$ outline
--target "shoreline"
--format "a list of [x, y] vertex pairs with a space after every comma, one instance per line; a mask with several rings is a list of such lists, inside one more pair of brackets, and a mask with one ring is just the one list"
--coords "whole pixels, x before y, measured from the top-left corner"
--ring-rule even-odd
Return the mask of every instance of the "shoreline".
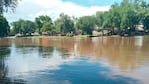
[[95, 36], [83, 35], [80, 35], [76, 36], [71, 36], [73, 37], [65, 36], [33, 36], [19, 37], [14, 36], [2, 37], [3, 38], [48, 38], [53, 39], [66, 38], [88, 38], [101, 37], [129, 37], [142, 36], [149, 36], [149, 35], [141, 35], [127, 36], [114, 35], [108, 36]]
[[18, 37], [14, 36], [2, 37], [3, 38], [52, 38], [50, 39], [54, 38], [52, 39], [57, 38], [88, 38], [90, 36], [86, 35], [79, 35], [77, 36], [71, 36], [73, 37], [65, 36], [28, 36]]

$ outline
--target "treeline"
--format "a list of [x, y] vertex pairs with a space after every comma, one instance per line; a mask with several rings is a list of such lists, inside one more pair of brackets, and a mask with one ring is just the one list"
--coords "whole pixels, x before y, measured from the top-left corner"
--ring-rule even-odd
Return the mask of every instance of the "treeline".
[[[137, 31], [136, 30], [137, 25], [143, 25], [144, 31], [148, 32], [149, 28], [149, 5], [146, 1], [142, 0], [123, 0], [120, 4], [116, 3], [112, 5], [110, 10], [105, 12], [98, 12], [94, 15], [90, 16], [85, 16], [77, 18], [72, 16], [72, 17], [67, 15], [63, 13], [60, 14], [58, 19], [54, 21], [48, 16], [43, 16], [36, 17], [34, 21], [25, 20], [21, 19], [12, 23], [11, 24], [12, 28], [10, 29], [8, 24], [4, 25], [7, 27], [6, 29], [2, 31], [0, 29], [0, 35], [2, 36], [10, 34], [19, 34], [17, 33], [24, 34], [36, 32], [42, 33], [43, 32], [48, 32], [50, 36], [51, 35], [55, 35], [58, 34], [65, 35], [68, 33], [73, 32], [73, 34], [83, 34], [92, 35], [92, 31], [94, 30], [99, 31], [107, 30], [110, 31], [111, 34], [115, 34], [130, 33], [127, 31], [133, 32]], [[8, 33], [4, 34], [3, 33], [4, 31]], [[2, 22], [1, 18], [0, 20], [1, 20], [0, 22]], [[7, 21], [4, 22], [8, 23]]]

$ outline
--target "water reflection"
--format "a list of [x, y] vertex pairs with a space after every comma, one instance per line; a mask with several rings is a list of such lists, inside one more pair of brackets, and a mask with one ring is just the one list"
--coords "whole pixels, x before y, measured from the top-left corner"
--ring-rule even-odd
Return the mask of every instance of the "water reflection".
[[[145, 42], [143, 38], [132, 38], [134, 37], [128, 38], [110, 37], [104, 37], [102, 38], [84, 39], [61, 39], [57, 40], [49, 39], [42, 39], [43, 41], [47, 41], [46, 47], [47, 46], [55, 46], [66, 49], [68, 50], [67, 54], [73, 54], [79, 56], [90, 56], [96, 60], [102, 61], [103, 60], [108, 60], [109, 64], [110, 64], [113, 66], [118, 66], [120, 70], [125, 71], [130, 70], [134, 70], [138, 67], [142, 65], [142, 63], [144, 63], [148, 62], [149, 58], [149, 52], [147, 52], [149, 49], [148, 45]], [[146, 41], [148, 41], [147, 39]]]
[[[125, 84], [129, 84], [133, 83], [137, 84], [141, 83], [137, 80], [126, 76], [118, 75], [112, 75], [111, 70], [110, 68], [102, 65], [101, 63], [97, 62], [90, 61], [89, 58], [85, 57], [76, 57], [68, 55], [64, 58], [63, 59], [64, 52], [65, 50], [53, 47], [41, 47], [43, 48], [39, 47], [13, 47], [11, 52], [8, 58], [8, 60], [5, 60], [5, 63], [7, 63], [7, 72], [7, 76], [12, 79], [9, 84], [21, 83], [22, 84], [23, 82], [29, 84], [75, 84], [92, 84], [90, 83], [97, 84], [101, 83], [104, 84], [110, 83], [113, 84], [120, 84], [118, 83]], [[48, 57], [45, 58], [44, 54], [50, 51], [50, 55], [49, 53], [50, 58]], [[43, 50], [43, 51], [38, 52], [39, 49]], [[4, 79], [2, 79], [2, 82], [4, 82]], [[24, 50], [26, 52], [21, 52]], [[16, 52], [19, 52], [19, 55], [17, 55], [18, 53]], [[63, 55], [61, 54], [62, 52], [63, 54]], [[42, 56], [43, 54], [43, 58]]]
[[119, 75], [113, 76], [111, 75], [110, 71], [111, 71], [108, 67], [102, 66], [102, 64], [96, 62], [92, 62], [88, 61], [88, 59], [81, 58], [77, 60], [72, 62], [68, 62], [63, 64], [59, 66], [60, 68], [61, 69], [51, 70], [44, 70], [40, 72], [45, 72], [41, 74], [38, 74], [35, 78], [29, 77], [27, 77], [28, 83], [31, 84], [63, 84], [140, 84], [140, 82], [139, 81], [132, 78]]
[[110, 37], [88, 38], [76, 38], [54, 39], [45, 38], [39, 39], [23, 38], [7, 39], [9, 38], [0, 39], [0, 46], [4, 46], [0, 50], [1, 57], [2, 61], [0, 60], [1, 76], [1, 78], [4, 73], [6, 77], [12, 81], [12, 77], [15, 80], [19, 78], [25, 80], [29, 84], [50, 84], [48, 83], [57, 84], [61, 83], [72, 84], [100, 84], [98, 83], [107, 84], [107, 83], [114, 84], [120, 84], [118, 83], [127, 84], [142, 84], [142, 83], [146, 84], [149, 82], [147, 78], [148, 78], [149, 62], [149, 46], [148, 44], [149, 40], [149, 36], [144, 37], [131, 37], [127, 38], [123, 37]]
[[26, 47], [22, 46], [18, 47], [19, 46], [15, 47], [15, 45], [12, 49], [10, 56], [7, 61], [6, 59], [5, 61], [7, 62], [9, 69], [9, 74], [7, 74], [11, 77], [16, 78], [20, 77], [24, 78], [26, 75], [33, 76], [35, 75], [29, 75], [32, 73], [38, 71], [36, 72], [43, 70], [49, 69], [52, 70], [59, 69], [59, 67], [57, 67], [65, 62], [70, 61], [72, 61], [70, 60], [74, 57], [70, 56], [72, 57], [68, 56], [65, 56], [60, 53], [63, 53], [64, 55], [63, 51], [64, 53], [63, 49], [61, 49], [53, 47], [43, 47], [39, 46], [35, 47], [28, 47], [30, 46]]
[[11, 51], [10, 52], [10, 48], [6, 47], [0, 47], [0, 84], [19, 84], [17, 83], [21, 84], [25, 84], [25, 81], [21, 79], [13, 79], [9, 77], [8, 76], [9, 71], [8, 67], [5, 63], [5, 61], [9, 55]]
[[51, 57], [54, 50], [54, 47], [40, 47], [38, 48], [39, 56], [42, 56], [44, 58], [50, 58]]
[[7, 75], [8, 71], [7, 66], [5, 66], [4, 60], [6, 55], [8, 54], [6, 53], [10, 53], [10, 50], [7, 48], [2, 48], [4, 47], [0, 48], [0, 83], [4, 78], [6, 82], [7, 79], [8, 81]]

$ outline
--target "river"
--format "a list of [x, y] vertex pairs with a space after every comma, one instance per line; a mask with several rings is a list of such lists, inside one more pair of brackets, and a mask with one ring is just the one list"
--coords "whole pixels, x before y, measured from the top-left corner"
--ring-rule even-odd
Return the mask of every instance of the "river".
[[110, 36], [112, 37], [104, 37], [82, 38], [61, 38], [57, 39], [51, 38], [53, 39], [47, 38], [0, 38], [0, 84], [148, 84], [149, 82], [148, 77], [149, 79], [149, 36], [124, 37]]

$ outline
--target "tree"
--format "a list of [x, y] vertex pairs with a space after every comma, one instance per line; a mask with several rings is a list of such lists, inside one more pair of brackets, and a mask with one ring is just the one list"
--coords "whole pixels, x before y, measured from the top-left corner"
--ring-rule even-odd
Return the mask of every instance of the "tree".
[[10, 28], [8, 24], [8, 22], [5, 17], [1, 16], [0, 17], [0, 37], [3, 37], [8, 35]]
[[51, 23], [47, 22], [45, 22], [42, 27], [41, 30], [41, 32], [51, 31], [52, 32], [53, 25]]
[[18, 3], [18, 0], [0, 0], [0, 15], [4, 14], [2, 13], [4, 12], [8, 12], [8, 9], [11, 9], [13, 12], [16, 7]]
[[149, 28], [149, 23], [148, 25], [149, 21], [149, 3], [148, 5], [145, 1], [141, 1], [143, 2], [140, 2], [140, 6], [138, 7], [138, 11], [140, 12], [137, 12], [137, 16], [140, 24], [141, 22], [144, 26], [144, 28], [148, 30]]
[[100, 27], [102, 27], [104, 20], [104, 12], [102, 12], [98, 11], [97, 13], [96, 11], [96, 17], [95, 15], [96, 19], [96, 25]]
[[20, 30], [21, 26], [19, 21], [14, 21], [16, 22], [11, 23], [11, 25], [13, 28], [11, 30], [11, 34], [14, 34], [12, 35], [19, 33], [21, 33], [21, 28]]
[[18, 34], [17, 33], [23, 34], [35, 32], [35, 26], [34, 22], [28, 20], [24, 20], [20, 19], [21, 20], [16, 21], [11, 24], [12, 26], [12, 30], [14, 34]]
[[25, 19], [24, 24], [22, 24], [23, 33], [26, 34], [27, 33], [31, 33], [35, 32], [35, 26], [34, 22], [27, 20], [26, 21]]
[[111, 19], [112, 21], [111, 17], [111, 13], [109, 11], [104, 13], [104, 17], [102, 26], [103, 28], [110, 27], [111, 29], [112, 25], [112, 23]]
[[74, 23], [71, 17], [67, 15], [66, 15], [63, 13], [61, 13], [59, 18], [55, 21], [55, 23], [57, 30], [59, 30], [61, 33], [66, 34], [67, 32], [71, 32], [75, 30], [74, 27]]
[[48, 31], [52, 30], [50, 29], [54, 27], [51, 26], [53, 25], [51, 18], [48, 16], [42, 16], [44, 15], [37, 17], [35, 19], [35, 23], [38, 30], [38, 32]]
[[85, 16], [81, 17], [78, 21], [77, 24], [76, 24], [78, 28], [82, 31], [83, 34], [87, 34], [92, 35], [92, 32], [95, 26], [95, 21], [96, 21], [95, 17], [91, 16]]
[[60, 27], [61, 29], [61, 22], [58, 18], [54, 23], [54, 28], [56, 32], [56, 33], [60, 33], [61, 31]]
[[137, 14], [136, 16], [137, 12], [139, 12], [137, 9], [137, 5], [138, 7], [137, 3], [131, 2], [128, 0], [124, 0], [122, 3], [122, 7], [120, 4], [121, 12], [120, 10], [121, 18], [122, 18], [121, 21], [121, 29], [127, 29], [128, 27], [132, 30], [135, 30], [135, 24], [136, 26], [139, 22], [137, 18]]
[[[124, 30], [128, 30], [126, 29], [130, 28], [130, 30], [135, 31], [136, 24], [137, 25], [141, 23], [147, 26], [147, 24], [144, 24], [148, 22], [147, 16], [148, 18], [148, 13], [147, 13], [149, 8], [147, 4], [147, 3], [142, 0], [123, 0], [120, 4], [116, 4], [118, 3], [112, 5], [110, 10], [106, 12], [104, 12], [102, 21], [103, 21], [102, 23], [102, 27], [106, 28], [106, 27], [110, 28], [114, 28], [115, 27], [119, 28], [120, 31]], [[101, 15], [99, 12], [98, 14], [98, 18], [100, 14]], [[99, 24], [99, 21], [98, 22]]]

